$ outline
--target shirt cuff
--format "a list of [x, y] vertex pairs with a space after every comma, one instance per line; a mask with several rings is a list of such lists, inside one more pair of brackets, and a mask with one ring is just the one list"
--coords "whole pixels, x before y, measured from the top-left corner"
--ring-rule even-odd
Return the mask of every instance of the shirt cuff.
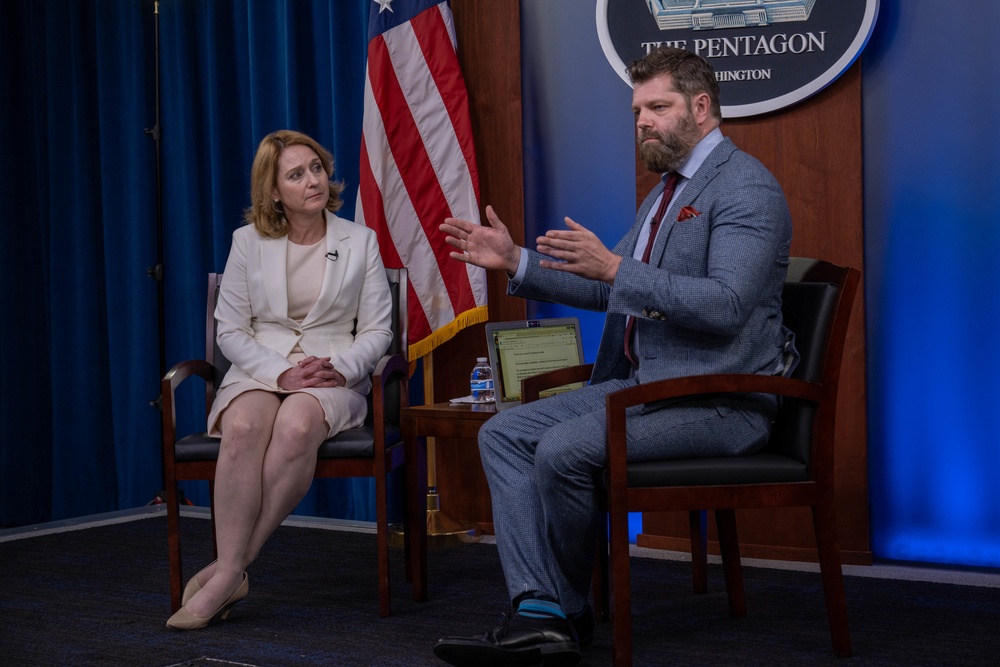
[[515, 274], [512, 276], [508, 276], [510, 282], [516, 287], [523, 281], [527, 269], [528, 253], [527, 249], [523, 248], [521, 250], [518, 267]]

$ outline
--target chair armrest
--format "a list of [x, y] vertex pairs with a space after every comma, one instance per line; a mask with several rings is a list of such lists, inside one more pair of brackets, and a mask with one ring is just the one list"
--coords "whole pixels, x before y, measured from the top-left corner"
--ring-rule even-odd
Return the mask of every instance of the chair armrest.
[[170, 368], [163, 377], [161, 381], [161, 389], [166, 393], [173, 393], [182, 382], [192, 376], [199, 376], [207, 382], [211, 382], [214, 380], [215, 368], [205, 360], [190, 360], [180, 362]]
[[373, 373], [373, 378], [380, 376], [390, 376], [400, 372], [408, 376], [409, 370], [407, 360], [400, 354], [386, 354], [378, 362]]
[[[409, 365], [406, 359], [400, 354], [384, 355], [377, 364], [372, 376], [372, 399], [373, 419], [376, 430], [383, 429], [386, 421], [398, 427], [402, 408], [408, 405], [408, 391]], [[398, 382], [398, 390], [391, 386], [393, 382]]]
[[679, 398], [713, 394], [738, 393], [765, 393], [817, 403], [826, 396], [828, 388], [821, 384], [779, 376], [747, 374], [717, 374], [666, 379], [646, 384], [641, 384], [611, 393], [606, 398], [606, 420], [609, 468], [613, 477], [618, 470], [623, 476], [626, 464], [625, 429], [625, 413], [629, 407]]
[[607, 407], [609, 411], [623, 410], [628, 407], [678, 398], [721, 393], [767, 393], [818, 402], [823, 396], [823, 385], [780, 376], [748, 374], [718, 374], [712, 375], [688, 376], [641, 384], [614, 392], [607, 397]]
[[525, 378], [521, 381], [521, 392], [522, 404], [538, 400], [542, 391], [567, 384], [589, 381], [593, 370], [593, 364], [583, 364], [550, 371]]
[[164, 456], [172, 455], [174, 444], [177, 440], [176, 427], [176, 412], [175, 393], [178, 387], [187, 379], [193, 377], [199, 377], [205, 381], [206, 393], [206, 418], [208, 411], [208, 407], [213, 397], [213, 385], [216, 369], [209, 362], [202, 360], [190, 360], [177, 363], [168, 370], [161, 380], [161, 408], [162, 412], [161, 427], [163, 439]]

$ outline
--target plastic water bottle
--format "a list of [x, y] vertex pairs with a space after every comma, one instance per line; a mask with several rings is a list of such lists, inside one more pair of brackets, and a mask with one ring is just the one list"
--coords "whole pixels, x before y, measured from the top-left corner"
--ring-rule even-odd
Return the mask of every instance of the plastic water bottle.
[[478, 403], [486, 403], [494, 401], [494, 385], [491, 366], [490, 368], [486, 357], [478, 357], [477, 362], [472, 371], [470, 381], [471, 395], [474, 401]]

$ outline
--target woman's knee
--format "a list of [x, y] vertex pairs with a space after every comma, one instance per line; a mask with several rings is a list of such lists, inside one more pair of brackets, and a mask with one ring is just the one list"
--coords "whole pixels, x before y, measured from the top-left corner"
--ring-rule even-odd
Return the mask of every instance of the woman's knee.
[[319, 446], [323, 441], [323, 436], [314, 429], [307, 428], [305, 425], [292, 423], [280, 428], [277, 422], [271, 439], [270, 450], [280, 450], [289, 459], [293, 459], [306, 456], [315, 456]]
[[234, 398], [221, 414], [221, 426], [224, 430], [237, 431], [242, 434], [270, 427], [280, 406], [280, 401], [273, 393], [262, 391], [248, 391]]
[[275, 412], [267, 409], [268, 405], [249, 402], [233, 402], [223, 414], [221, 427], [222, 435], [223, 451], [235, 452], [265, 446], [274, 424]]
[[315, 452], [326, 437], [328, 431], [322, 409], [317, 404], [316, 409], [298, 409], [280, 410], [274, 422], [271, 438], [271, 448], [280, 448], [288, 458], [296, 458], [302, 456], [315, 456]]

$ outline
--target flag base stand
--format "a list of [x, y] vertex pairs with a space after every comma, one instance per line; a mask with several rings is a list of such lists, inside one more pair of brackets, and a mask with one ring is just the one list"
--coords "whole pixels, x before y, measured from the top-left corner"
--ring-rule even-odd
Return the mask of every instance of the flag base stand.
[[[427, 495], [426, 525], [427, 529], [427, 546], [432, 549], [447, 548], [476, 543], [481, 540], [482, 534], [479, 528], [476, 524], [455, 519], [440, 509], [440, 496], [432, 489]], [[391, 526], [390, 530], [389, 543], [393, 548], [402, 548], [404, 541], [404, 532], [401, 526]]]
[[[456, 519], [440, 510], [440, 498], [437, 492], [436, 454], [435, 437], [426, 437], [427, 484], [426, 507], [426, 541], [428, 549], [455, 547], [480, 542], [482, 535], [481, 531], [477, 524]], [[433, 377], [433, 353], [429, 352], [422, 358], [425, 396], [434, 396]], [[389, 535], [389, 543], [391, 547], [400, 548], [404, 547], [404, 532], [402, 526], [390, 526]]]

